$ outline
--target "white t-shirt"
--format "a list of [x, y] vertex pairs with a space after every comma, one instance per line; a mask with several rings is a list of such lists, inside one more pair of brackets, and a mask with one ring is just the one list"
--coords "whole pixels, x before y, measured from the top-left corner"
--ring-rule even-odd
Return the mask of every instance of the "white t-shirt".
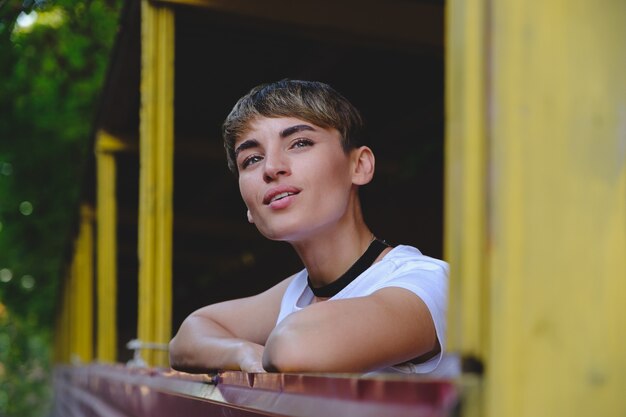
[[[424, 373], [434, 371], [441, 360], [445, 345], [447, 297], [448, 291], [448, 266], [446, 262], [423, 255], [417, 248], [401, 245], [392, 249], [378, 262], [374, 264], [329, 300], [335, 300], [369, 295], [380, 289], [388, 287], [397, 287], [406, 289], [417, 295], [426, 305], [433, 319], [437, 336], [441, 347], [441, 353], [425, 362], [417, 364], [406, 363], [379, 370], [383, 372]], [[307, 269], [298, 272], [287, 288], [282, 300], [277, 324], [281, 322], [287, 315], [300, 310], [311, 304], [314, 296], [307, 283]]]

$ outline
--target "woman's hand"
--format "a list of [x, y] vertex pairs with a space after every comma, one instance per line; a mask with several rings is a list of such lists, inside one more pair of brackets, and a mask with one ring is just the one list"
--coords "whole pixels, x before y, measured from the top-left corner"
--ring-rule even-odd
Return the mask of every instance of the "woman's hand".
[[264, 373], [266, 372], [262, 365], [262, 360], [264, 352], [264, 346], [250, 342], [242, 341], [242, 345], [239, 349], [240, 353], [239, 364], [241, 371], [252, 373]]
[[262, 359], [267, 338], [274, 327], [277, 319], [283, 294], [291, 278], [288, 278], [267, 291], [256, 296], [214, 304], [197, 310], [185, 319], [177, 333], [170, 343], [170, 364], [173, 369], [186, 372], [199, 373], [213, 372], [217, 370], [240, 370], [248, 372], [265, 372], [262, 366]]

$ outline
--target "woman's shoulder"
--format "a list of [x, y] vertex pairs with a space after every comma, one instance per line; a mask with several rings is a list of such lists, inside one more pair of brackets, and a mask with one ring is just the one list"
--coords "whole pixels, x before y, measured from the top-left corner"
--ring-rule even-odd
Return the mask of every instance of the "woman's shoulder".
[[286, 286], [284, 293], [283, 300], [286, 298], [291, 299], [295, 299], [299, 298], [302, 293], [308, 285], [307, 278], [307, 273], [306, 269], [304, 269], [292, 275], [285, 280]]
[[382, 260], [394, 265], [397, 269], [414, 269], [439, 270], [443, 272], [447, 275], [449, 268], [447, 262], [436, 258], [425, 255], [418, 249], [412, 246], [406, 245], [398, 245], [393, 248]]
[[437, 288], [446, 286], [448, 277], [448, 264], [441, 260], [424, 255], [416, 248], [408, 245], [399, 245], [394, 247], [378, 262], [373, 265], [338, 294], [343, 297], [349, 297], [367, 295], [386, 287], [418, 288], [422, 289], [427, 288], [431, 291], [433, 287]]

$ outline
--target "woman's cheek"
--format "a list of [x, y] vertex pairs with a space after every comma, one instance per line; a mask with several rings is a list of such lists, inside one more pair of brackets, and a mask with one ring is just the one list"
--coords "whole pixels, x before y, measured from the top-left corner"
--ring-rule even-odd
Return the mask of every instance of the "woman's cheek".
[[247, 181], [243, 181], [240, 179], [239, 183], [240, 193], [245, 204], [248, 209], [254, 214], [255, 209], [254, 202], [254, 196], [250, 189], [252, 188]]

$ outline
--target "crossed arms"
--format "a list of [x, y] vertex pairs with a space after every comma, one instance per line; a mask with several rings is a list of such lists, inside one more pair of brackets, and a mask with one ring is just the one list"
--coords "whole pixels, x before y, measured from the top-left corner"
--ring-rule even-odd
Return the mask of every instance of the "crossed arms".
[[170, 344], [170, 364], [175, 369], [188, 372], [208, 372], [216, 370], [240, 370], [250, 372], [276, 371], [281, 372], [364, 372], [408, 361], [437, 351], [439, 347], [434, 325], [428, 309], [421, 299], [409, 291], [401, 288], [384, 288], [368, 296], [347, 299], [318, 302], [288, 316], [276, 327], [282, 297], [291, 279], [288, 278], [265, 292], [255, 296], [206, 306], [192, 313], [183, 323]]

